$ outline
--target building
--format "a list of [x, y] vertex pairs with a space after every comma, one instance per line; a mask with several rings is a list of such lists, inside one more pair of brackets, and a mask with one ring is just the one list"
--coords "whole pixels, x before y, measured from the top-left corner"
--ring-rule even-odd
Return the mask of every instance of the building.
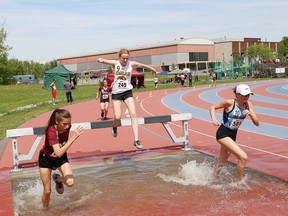
[[[230, 63], [229, 67], [222, 62], [233, 62], [233, 57], [237, 52], [240, 56], [244, 54], [248, 47], [257, 44], [264, 44], [271, 48], [276, 52], [278, 51], [278, 42], [262, 42], [260, 38], [244, 38], [244, 40], [236, 39], [228, 39], [225, 37], [220, 39], [211, 40], [203, 38], [182, 38], [168, 42], [164, 42], [147, 45], [130, 47], [130, 59], [136, 61], [155, 67], [157, 71], [170, 71], [173, 69], [181, 69], [188, 68], [192, 71], [198, 74], [198, 70], [203, 70], [207, 71], [212, 68], [215, 68], [215, 63], [221, 65], [221, 71], [226, 70], [233, 70], [233, 63]], [[94, 72], [105, 71], [109, 66], [98, 63], [97, 60], [100, 57], [108, 59], [118, 59], [117, 54], [119, 50], [113, 49], [114, 50], [109, 50], [64, 57], [57, 59], [57, 65], [64, 65], [68, 70], [76, 72]]]
[[[157, 71], [166, 71], [178, 68], [180, 69], [187, 68], [194, 70], [209, 68], [209, 64], [213, 62], [215, 58], [214, 53], [214, 42], [210, 40], [202, 38], [188, 38], [190, 39], [181, 38], [181, 39], [168, 42], [158, 43], [149, 45], [137, 46], [129, 48], [130, 52], [130, 59], [136, 61], [155, 67]], [[96, 62], [99, 57], [110, 59], [118, 59], [117, 54], [119, 50], [113, 50], [107, 50], [102, 52], [90, 53], [81, 55], [64, 57], [57, 59], [57, 64], [63, 65], [71, 71], [80, 72], [99, 71], [107, 69], [109, 66]]]
[[239, 54], [240, 56], [244, 54], [247, 50], [247, 48], [254, 45], [259, 44], [265, 45], [272, 49], [274, 52], [278, 52], [278, 42], [270, 42], [264, 41], [266, 42], [261, 41], [261, 38], [244, 38], [244, 40], [236, 39], [226, 39], [226, 37], [222, 38], [224, 39], [216, 39], [212, 41], [215, 43], [215, 60], [219, 59], [223, 60], [223, 58], [227, 61], [232, 61], [233, 55], [231, 54]]

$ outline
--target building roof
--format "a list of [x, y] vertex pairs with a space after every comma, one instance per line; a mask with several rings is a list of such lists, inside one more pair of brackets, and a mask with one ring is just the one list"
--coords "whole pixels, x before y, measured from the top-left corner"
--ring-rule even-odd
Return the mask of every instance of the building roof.
[[[181, 37], [180, 39], [175, 39], [171, 41], [161, 42], [151, 44], [141, 45], [137, 45], [132, 47], [128, 47], [129, 50], [132, 51], [144, 49], [146, 49], [158, 47], [172, 46], [179, 45], [212, 45], [215, 43], [214, 42], [208, 39], [202, 38], [185, 38]], [[85, 53], [81, 53], [69, 56], [66, 56], [58, 58], [59, 59], [65, 59], [79, 57], [89, 56], [105, 54], [116, 53], [118, 52], [120, 48], [114, 48], [116, 49], [102, 50], [94, 52]]]

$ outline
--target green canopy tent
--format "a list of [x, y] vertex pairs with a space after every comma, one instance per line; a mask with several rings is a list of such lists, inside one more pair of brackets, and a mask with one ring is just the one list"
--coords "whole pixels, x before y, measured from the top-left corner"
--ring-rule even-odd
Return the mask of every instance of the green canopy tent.
[[69, 71], [67, 68], [62, 65], [58, 65], [58, 66], [54, 68], [44, 72], [44, 89], [49, 90], [51, 89], [50, 85], [53, 80], [56, 79], [56, 86], [57, 90], [62, 90], [64, 89], [64, 85], [67, 79], [70, 81], [76, 76], [76, 73], [74, 72]]

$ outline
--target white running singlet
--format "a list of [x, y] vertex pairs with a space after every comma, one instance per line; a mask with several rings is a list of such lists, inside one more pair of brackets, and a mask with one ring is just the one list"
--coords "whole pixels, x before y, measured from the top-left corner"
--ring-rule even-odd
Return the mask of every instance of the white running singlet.
[[129, 90], [133, 89], [133, 87], [131, 83], [132, 71], [133, 70], [131, 64], [129, 60], [124, 68], [118, 60], [117, 62], [114, 69], [114, 80], [112, 90], [112, 94], [117, 94], [122, 93]]

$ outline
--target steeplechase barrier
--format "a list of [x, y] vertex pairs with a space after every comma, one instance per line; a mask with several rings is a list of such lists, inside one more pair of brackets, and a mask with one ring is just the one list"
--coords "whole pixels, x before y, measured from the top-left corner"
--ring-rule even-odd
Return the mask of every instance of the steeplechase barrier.
[[[19, 171], [20, 161], [27, 161], [31, 160], [35, 153], [42, 138], [45, 134], [45, 127], [36, 127], [32, 128], [24, 128], [12, 129], [6, 130], [6, 137], [12, 139], [13, 161], [13, 171]], [[190, 150], [188, 135], [188, 121], [192, 119], [192, 113], [180, 113], [182, 114], [177, 114], [158, 116], [146, 117], [138, 118], [138, 124], [140, 125], [147, 124], [162, 123], [167, 132], [174, 143], [183, 143], [183, 150]], [[78, 126], [82, 126], [86, 130], [108, 128], [113, 126], [113, 120], [107, 120], [109, 121], [86, 122], [80, 123], [76, 123], [72, 124], [71, 131], [74, 131]], [[17, 138], [24, 136], [36, 136], [36, 137], [30, 150], [28, 154], [19, 154]], [[182, 121], [182, 136], [177, 137], [171, 128], [168, 122], [173, 122], [176, 121]], [[131, 118], [126, 118], [119, 121], [118, 126], [131, 126]]]

